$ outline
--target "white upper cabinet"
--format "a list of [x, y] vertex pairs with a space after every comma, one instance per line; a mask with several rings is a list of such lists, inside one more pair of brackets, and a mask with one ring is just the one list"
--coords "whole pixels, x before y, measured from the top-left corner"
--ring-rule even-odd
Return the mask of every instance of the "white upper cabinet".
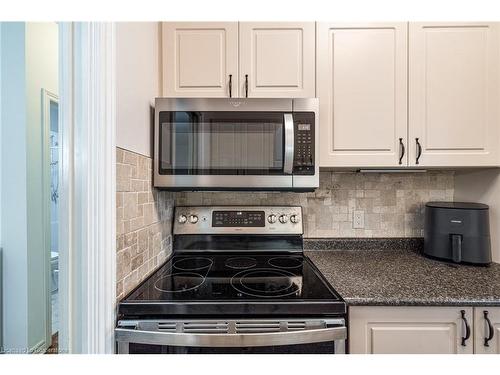
[[410, 23], [409, 30], [409, 127], [410, 141], [409, 164], [413, 166], [485, 166], [498, 165], [497, 152], [499, 141], [498, 129], [499, 125], [499, 52], [498, 23]]
[[407, 166], [407, 23], [371, 23], [363, 24], [317, 23], [317, 90], [320, 103], [320, 167], [378, 167]]
[[165, 97], [222, 97], [237, 96], [238, 82], [238, 22], [224, 22], [220, 23], [214, 22], [169, 22], [162, 24], [163, 66], [163, 91]]
[[315, 22], [240, 22], [239, 27], [239, 42], [240, 54], [239, 63], [240, 77], [240, 97], [285, 97], [300, 98], [315, 97]]

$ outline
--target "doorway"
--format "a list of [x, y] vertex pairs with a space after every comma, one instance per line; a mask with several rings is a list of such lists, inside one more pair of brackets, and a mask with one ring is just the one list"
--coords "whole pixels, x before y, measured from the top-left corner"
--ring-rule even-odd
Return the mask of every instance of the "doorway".
[[49, 233], [49, 246], [47, 246], [48, 269], [47, 273], [48, 279], [46, 284], [49, 289], [47, 294], [48, 298], [47, 305], [48, 310], [47, 317], [49, 321], [47, 325], [49, 331], [47, 335], [50, 345], [47, 353], [58, 353], [59, 313], [59, 201], [60, 148], [59, 117], [59, 100], [57, 95], [42, 88], [43, 127], [44, 135], [44, 144], [45, 150], [48, 150], [44, 159], [44, 167], [47, 169], [45, 186], [49, 186], [48, 194], [44, 195], [50, 206], [48, 210], [49, 215], [46, 219], [50, 228], [46, 228], [46, 233]]

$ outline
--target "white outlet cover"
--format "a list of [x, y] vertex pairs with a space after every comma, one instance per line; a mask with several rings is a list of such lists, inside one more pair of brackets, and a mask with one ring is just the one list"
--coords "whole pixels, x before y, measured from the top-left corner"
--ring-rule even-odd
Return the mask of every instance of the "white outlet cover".
[[365, 225], [364, 222], [364, 211], [360, 210], [353, 212], [353, 228], [356, 229], [364, 229]]

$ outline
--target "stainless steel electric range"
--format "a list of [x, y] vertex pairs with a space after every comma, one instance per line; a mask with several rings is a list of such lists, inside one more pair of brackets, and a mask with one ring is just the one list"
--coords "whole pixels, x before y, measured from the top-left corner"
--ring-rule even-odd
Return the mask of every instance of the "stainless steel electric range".
[[302, 207], [250, 207], [222, 206], [218, 207], [176, 207], [173, 231], [173, 254], [167, 262], [119, 303], [117, 327], [115, 333], [118, 353], [344, 353], [347, 334], [346, 323], [346, 304], [303, 253]]

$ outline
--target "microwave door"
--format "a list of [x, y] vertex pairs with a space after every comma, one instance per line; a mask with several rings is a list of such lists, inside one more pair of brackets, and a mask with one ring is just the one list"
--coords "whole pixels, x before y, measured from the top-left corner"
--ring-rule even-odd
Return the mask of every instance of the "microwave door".
[[293, 149], [293, 119], [291, 115], [280, 112], [200, 112], [178, 111], [176, 112], [160, 112], [158, 118], [159, 153], [160, 157], [159, 169], [155, 171], [155, 186], [162, 187], [202, 189], [215, 188], [252, 188], [279, 189], [292, 187]]

